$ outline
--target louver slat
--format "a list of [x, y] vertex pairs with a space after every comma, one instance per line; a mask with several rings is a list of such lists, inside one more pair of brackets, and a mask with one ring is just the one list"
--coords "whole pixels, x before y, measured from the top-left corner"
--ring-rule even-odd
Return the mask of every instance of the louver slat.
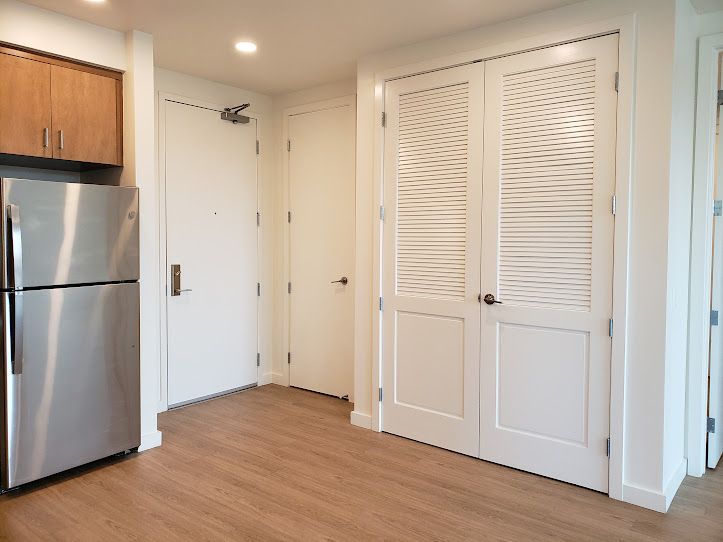
[[468, 109], [469, 90], [467, 82], [445, 87], [402, 94], [399, 98], [399, 127], [397, 197], [397, 279], [397, 293], [401, 295], [429, 297], [455, 300], [464, 299], [466, 278], [465, 269], [467, 222]]
[[594, 136], [595, 113], [594, 104], [596, 74], [594, 60], [504, 76], [502, 82], [501, 170], [499, 236], [499, 293], [505, 304], [554, 309], [589, 311], [591, 303]]

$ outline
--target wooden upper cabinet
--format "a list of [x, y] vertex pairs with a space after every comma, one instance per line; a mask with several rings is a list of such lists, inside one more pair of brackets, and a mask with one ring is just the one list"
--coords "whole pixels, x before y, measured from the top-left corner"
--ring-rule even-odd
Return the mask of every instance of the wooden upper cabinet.
[[7, 154], [49, 158], [53, 156], [50, 141], [51, 119], [51, 90], [50, 65], [40, 62], [7, 54], [0, 53], [0, 153]]
[[122, 74], [116, 71], [86, 65], [21, 49], [16, 49], [0, 44], [0, 156], [14, 155], [10, 158], [0, 158], [0, 162], [18, 164], [18, 160], [35, 160], [27, 164], [36, 167], [53, 167], [52, 163], [37, 164], [37, 157], [63, 160], [59, 168], [91, 169], [95, 166], [123, 166], [122, 97]]
[[118, 96], [119, 85], [117, 80], [91, 73], [53, 65], [51, 71], [52, 118], [53, 136], [53, 157], [72, 161], [118, 165], [122, 165], [120, 117]]

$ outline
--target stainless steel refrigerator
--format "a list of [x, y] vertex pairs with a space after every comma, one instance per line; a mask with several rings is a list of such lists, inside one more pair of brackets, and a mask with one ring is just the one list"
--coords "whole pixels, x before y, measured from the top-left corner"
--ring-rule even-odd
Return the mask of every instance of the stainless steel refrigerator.
[[2, 370], [1, 487], [3, 491], [67, 469], [140, 446], [140, 429], [138, 192], [136, 188], [116, 187], [0, 178], [2, 229]]

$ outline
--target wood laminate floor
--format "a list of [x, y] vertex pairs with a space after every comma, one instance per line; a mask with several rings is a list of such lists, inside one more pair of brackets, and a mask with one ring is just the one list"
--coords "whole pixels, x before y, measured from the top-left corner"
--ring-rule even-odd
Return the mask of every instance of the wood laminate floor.
[[101, 462], [0, 497], [0, 538], [4, 540], [378, 540], [561, 540], [723, 541], [723, 467], [701, 479], [686, 479], [667, 516], [608, 499], [605, 495], [449, 452], [394, 436], [356, 428], [349, 424], [349, 403], [297, 389], [267, 386], [162, 414], [158, 421], [163, 434], [163, 447], [119, 459]]

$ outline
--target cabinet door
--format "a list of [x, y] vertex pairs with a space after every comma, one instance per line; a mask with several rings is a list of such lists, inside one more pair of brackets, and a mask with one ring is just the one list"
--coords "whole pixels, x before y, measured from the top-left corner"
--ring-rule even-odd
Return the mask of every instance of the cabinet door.
[[119, 80], [91, 73], [53, 65], [51, 68], [52, 94], [53, 140], [53, 157], [60, 159], [101, 164], [122, 165], [120, 138], [120, 119]]
[[41, 157], [52, 157], [52, 151], [49, 145], [49, 131], [51, 127], [51, 108], [50, 65], [12, 55], [0, 53], [0, 153]]

